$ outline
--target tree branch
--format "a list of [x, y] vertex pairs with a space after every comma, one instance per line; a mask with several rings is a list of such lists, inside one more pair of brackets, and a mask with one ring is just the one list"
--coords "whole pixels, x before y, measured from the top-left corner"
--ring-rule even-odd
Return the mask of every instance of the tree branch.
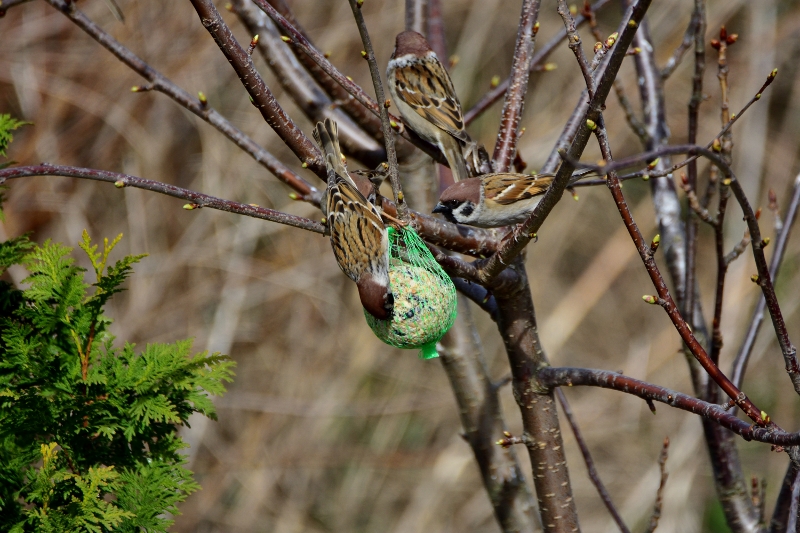
[[562, 195], [570, 180], [574, 166], [570, 161], [574, 161], [584, 150], [591, 134], [590, 124], [596, 123], [621, 65], [638, 27], [652, 0], [639, 0], [631, 10], [631, 15], [626, 25], [609, 57], [608, 63], [597, 85], [597, 89], [594, 96], [591, 100], [585, 118], [580, 124], [577, 132], [566, 155], [567, 160], [561, 165], [551, 186], [528, 219], [516, 227], [501, 249], [480, 266], [482, 280], [490, 279], [504, 269], [529, 243]]
[[324, 181], [327, 181], [327, 171], [318, 149], [314, 144], [297, 126], [281, 107], [259, 73], [247, 51], [243, 49], [221, 17], [211, 0], [190, 0], [200, 19], [202, 24], [211, 35], [223, 54], [231, 65], [250, 96], [254, 105], [259, 111], [264, 119], [294, 153], [302, 163]]
[[213, 126], [278, 178], [291, 187], [305, 200], [318, 202], [320, 192], [314, 187], [287, 167], [270, 153], [234, 126], [225, 118], [205, 103], [190, 95], [110, 36], [75, 7], [74, 3], [68, 3], [63, 0], [45, 0], [52, 6], [60, 11], [85, 32], [113, 54], [117, 58], [149, 82], [146, 87], [137, 87], [135, 92], [143, 90], [155, 90], [168, 96], [180, 105]]
[[523, 111], [525, 95], [527, 91], [535, 36], [538, 29], [537, 19], [541, 0], [523, 0], [518, 32], [512, 63], [509, 88], [506, 94], [496, 143], [493, 155], [493, 166], [495, 172], [508, 172], [515, 155], [518, 138], [519, 124]]
[[542, 367], [537, 372], [538, 383], [547, 388], [581, 386], [592, 386], [615, 390], [637, 396], [643, 399], [663, 403], [682, 410], [696, 414], [713, 421], [741, 436], [746, 440], [750, 440], [783, 446], [792, 446], [800, 444], [800, 433], [789, 433], [774, 427], [762, 427], [748, 423], [727, 412], [723, 407], [670, 389], [646, 382], [614, 372], [594, 369], [562, 367]]
[[301, 217], [262, 207], [222, 199], [175, 186], [165, 183], [124, 174], [101, 170], [67, 166], [43, 164], [34, 166], [25, 166], [0, 169], [0, 183], [13, 179], [36, 176], [62, 176], [114, 183], [117, 188], [134, 187], [189, 201], [183, 208], [190, 210], [205, 207], [266, 220], [322, 234], [325, 229], [323, 224]]
[[570, 406], [561, 388], [556, 388], [554, 391], [557, 398], [568, 421], [585, 462], [590, 480], [595, 487], [600, 497], [613, 519], [619, 529], [623, 533], [630, 533], [630, 532], [616, 508], [595, 467], [594, 462], [585, 439], [584, 439]]
[[[408, 221], [407, 207], [404, 201], [404, 197], [399, 179], [396, 153], [394, 142], [394, 133], [391, 126], [387, 105], [382, 105], [380, 109], [380, 115], [389, 169], [389, 177], [399, 218], [404, 222]], [[350, 5], [365, 49], [366, 58], [368, 62], [371, 76], [376, 95], [377, 101], [386, 103], [380, 72], [376, 61], [374, 52], [358, 0], [349, 0]]]

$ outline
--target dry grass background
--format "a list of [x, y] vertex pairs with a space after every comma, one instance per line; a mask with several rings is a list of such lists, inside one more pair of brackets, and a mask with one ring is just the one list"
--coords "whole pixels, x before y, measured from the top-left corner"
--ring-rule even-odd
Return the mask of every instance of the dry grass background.
[[[440, 364], [381, 344], [364, 324], [355, 289], [336, 267], [326, 238], [289, 228], [209, 210], [184, 212], [179, 201], [138, 190], [60, 178], [35, 178], [12, 183], [2, 231], [9, 236], [32, 230], [35, 240], [56, 239], [75, 245], [85, 227], [95, 239], [124, 233], [123, 252], [150, 254], [110, 309], [116, 335], [140, 344], [194, 337], [196, 349], [228, 352], [238, 363], [237, 377], [219, 406], [219, 422], [196, 421], [186, 433], [192, 467], [204, 489], [184, 503], [174, 531], [333, 531], [396, 532], [498, 531], [468, 444], [463, 441], [453, 396]], [[129, 92], [141, 80], [61, 15], [40, 1], [12, 9], [0, 23], [0, 110], [35, 123], [19, 131], [8, 155], [20, 163], [53, 162], [122, 171], [230, 198], [317, 218], [313, 207], [290, 201], [283, 186], [209, 126], [159, 94]], [[685, 391], [691, 390], [677, 334], [662, 311], [639, 300], [653, 289], [605, 189], [581, 190], [580, 202], [565, 199], [554, 211], [527, 257], [543, 341], [553, 364], [608, 368]], [[662, 532], [714, 531], [714, 489], [698, 418], [660, 406], [655, 417], [639, 399], [596, 389], [567, 391], [603, 478], [627, 522], [638, 529], [649, 514], [658, 480], [656, 459], [664, 436], [672, 439]], [[709, 0], [709, 38], [722, 23], [741, 38], [729, 52], [732, 111], [741, 108], [774, 66], [781, 70], [775, 83], [735, 129], [735, 168], [754, 203], [766, 207], [766, 191], [772, 187], [783, 201], [800, 166], [798, 147], [800, 136], [800, 6], [789, 0]], [[299, 165], [249, 103], [248, 97], [187, 1], [119, 0], [128, 20], [117, 24], [101, 0], [85, 0], [78, 6], [126, 45], [189, 92], [204, 91], [213, 106], [300, 173]], [[508, 75], [519, 3], [496, 0], [445, 0], [447, 47], [461, 59], [452, 74], [465, 108], [481, 97], [493, 75]], [[578, 97], [582, 81], [570, 52], [564, 47], [553, 56], [557, 71], [533, 75], [520, 149], [530, 168], [539, 168]], [[361, 45], [346, 1], [295, 0], [291, 5], [314, 40], [344, 72], [368, 87], [368, 68], [359, 55]], [[768, 325], [757, 345], [744, 390], [786, 428], [797, 428], [800, 412]], [[730, 271], [724, 318], [724, 366], [729, 366], [758, 293], [748, 278], [755, 270], [749, 251]], [[615, 531], [590, 482], [571, 433], [564, 429], [573, 487], [585, 531]], [[663, 62], [679, 42], [691, 12], [690, 0], [656, 1], [648, 16], [659, 59]], [[402, 1], [368, 0], [364, 8], [380, 62], [386, 63], [403, 21]], [[800, 230], [795, 231], [777, 286], [794, 342], [800, 340]], [[764, 444], [740, 443], [746, 474], [768, 478], [768, 506], [772, 505], [787, 459]], [[668, 119], [675, 143], [685, 140], [691, 65], [686, 61], [666, 84]], [[700, 137], [704, 143], [718, 131], [718, 90], [712, 53], [709, 49]], [[493, 323], [475, 309], [486, 357], [495, 379], [507, 374], [507, 360]], [[612, 145], [618, 157], [641, 150], [614, 99], [607, 109]], [[626, 183], [625, 190], [645, 235], [656, 233], [647, 183]], [[710, 231], [702, 227], [699, 273], [708, 310], [714, 274]], [[286, 98], [260, 57], [256, 62], [283, 105], [308, 134], [312, 126]], [[469, 130], [491, 147], [499, 114], [498, 104]], [[552, 2], [542, 2], [540, 43], [562, 27]], [[501, 392], [505, 416], [513, 433], [521, 429], [516, 405], [508, 388]], [[620, 12], [612, 5], [600, 16], [603, 33], [612, 33]], [[632, 99], [637, 98], [633, 68], [626, 64], [622, 77]], [[733, 209], [729, 242], [737, 242], [744, 227]], [[230, 13], [224, 13], [242, 43], [250, 38]], [[766, 211], [761, 222], [769, 229], [773, 216]], [[526, 474], [527, 454], [519, 453]], [[592, 146], [586, 159], [599, 157]]]

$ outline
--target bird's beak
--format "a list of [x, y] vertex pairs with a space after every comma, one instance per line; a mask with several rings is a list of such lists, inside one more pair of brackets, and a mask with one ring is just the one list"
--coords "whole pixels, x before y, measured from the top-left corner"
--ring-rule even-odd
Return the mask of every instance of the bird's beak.
[[432, 212], [435, 213], [444, 213], [448, 211], [447, 207], [441, 203], [437, 203]]

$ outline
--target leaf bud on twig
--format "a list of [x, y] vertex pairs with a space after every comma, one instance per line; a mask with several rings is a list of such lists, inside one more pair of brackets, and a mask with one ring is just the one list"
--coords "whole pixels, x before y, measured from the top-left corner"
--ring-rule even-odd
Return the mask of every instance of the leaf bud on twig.
[[650, 246], [650, 251], [651, 255], [656, 253], [657, 250], [660, 244], [660, 234], [657, 234], [653, 239]]
[[495, 88], [499, 86], [500, 82], [500, 77], [496, 75], [495, 75], [491, 78], [490, 85], [491, 88]]
[[283, 35], [281, 37], [282, 42], [290, 43], [291, 42], [291, 38], [287, 36]]
[[652, 295], [642, 295], [642, 300], [647, 303], [653, 305], [657, 305], [658, 301], [657, 297]]
[[192, 210], [196, 209], [200, 207], [198, 204], [192, 203], [188, 203], [183, 205], [183, 209], [186, 210]]
[[597, 129], [597, 125], [593, 120], [589, 119], [587, 119], [586, 122], [586, 124], [589, 129], [589, 130], [594, 131]]
[[770, 242], [770, 238], [768, 236], [761, 241], [761, 245], [762, 249], [766, 247]]
[[253, 53], [258, 43], [259, 39], [259, 35], [257, 33], [251, 40], [247, 52], [250, 57]]
[[607, 48], [611, 48], [616, 42], [619, 36], [618, 32], [614, 32], [606, 39], [605, 43], [605, 47]]
[[753, 283], [760, 284], [760, 278], [757, 274], [753, 274], [750, 279]]
[[200, 103], [201, 108], [205, 109], [208, 105], [208, 102], [205, 94], [201, 91], [199, 92], [198, 93], [198, 99]]
[[123, 180], [116, 180], [114, 184], [116, 188], [121, 188], [125, 187], [125, 184]]

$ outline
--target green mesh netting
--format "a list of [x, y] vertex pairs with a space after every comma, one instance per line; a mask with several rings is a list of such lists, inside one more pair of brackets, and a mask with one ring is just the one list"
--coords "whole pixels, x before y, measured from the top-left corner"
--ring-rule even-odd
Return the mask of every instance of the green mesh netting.
[[389, 275], [391, 289], [394, 296], [394, 312], [391, 320], [379, 320], [365, 311], [366, 321], [377, 337], [387, 344], [404, 349], [420, 349], [419, 358], [426, 359], [438, 357], [435, 345], [453, 325], [457, 312], [457, 300], [455, 286], [413, 229], [404, 227], [399, 230], [389, 227], [390, 257]]

